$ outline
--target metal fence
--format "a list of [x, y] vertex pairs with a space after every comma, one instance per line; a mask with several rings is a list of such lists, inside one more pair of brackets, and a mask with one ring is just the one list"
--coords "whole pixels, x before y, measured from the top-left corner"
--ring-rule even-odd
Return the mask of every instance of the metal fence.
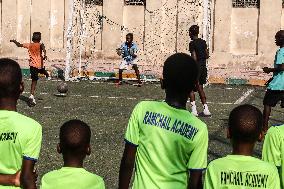
[[258, 0], [232, 0], [233, 9], [234, 8], [259, 8], [260, 1]]

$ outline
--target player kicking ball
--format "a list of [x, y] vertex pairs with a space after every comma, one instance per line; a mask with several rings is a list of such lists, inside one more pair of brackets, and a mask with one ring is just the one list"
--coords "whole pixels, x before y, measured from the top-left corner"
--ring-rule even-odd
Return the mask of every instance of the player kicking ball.
[[142, 85], [142, 83], [140, 79], [140, 76], [137, 64], [137, 54], [138, 48], [136, 44], [136, 43], [133, 42], [133, 35], [132, 33], [128, 33], [126, 36], [126, 42], [123, 43], [120, 48], [116, 49], [117, 54], [120, 56], [122, 56], [123, 59], [119, 67], [119, 80], [117, 84], [120, 85], [122, 85], [122, 76], [123, 70], [128, 69], [129, 66], [133, 66], [132, 67], [135, 71], [136, 76], [138, 81], [138, 85], [136, 86], [141, 87]]
[[35, 91], [37, 83], [38, 78], [39, 80], [38, 74], [40, 73], [45, 75], [48, 80], [50, 80], [49, 74], [48, 73], [43, 65], [43, 60], [47, 59], [45, 47], [43, 43], [40, 43], [41, 39], [41, 33], [39, 32], [34, 32], [32, 38], [33, 43], [24, 43], [22, 44], [15, 40], [11, 40], [9, 41], [15, 43], [17, 47], [21, 47], [29, 49], [28, 50], [29, 56], [29, 60], [30, 72], [32, 81], [31, 86], [30, 96], [29, 98], [31, 105], [36, 105], [35, 95]]

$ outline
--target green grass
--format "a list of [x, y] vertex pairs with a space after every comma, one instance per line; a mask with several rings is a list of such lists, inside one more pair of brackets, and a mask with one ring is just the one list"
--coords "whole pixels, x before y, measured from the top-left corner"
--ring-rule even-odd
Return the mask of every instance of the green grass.
[[[107, 188], [117, 188], [119, 167], [124, 145], [124, 133], [132, 110], [137, 103], [142, 100], [160, 100], [164, 99], [164, 93], [158, 84], [147, 84], [140, 88], [126, 84], [119, 87], [110, 82], [95, 82], [85, 81], [68, 83], [69, 89], [67, 97], [57, 97], [53, 95], [57, 93], [56, 87], [59, 82], [55, 81], [46, 81], [43, 79], [38, 82], [36, 98], [38, 104], [34, 107], [28, 107], [25, 101], [19, 100], [18, 107], [19, 112], [33, 118], [43, 125], [43, 140], [41, 153], [37, 166], [40, 180], [43, 174], [52, 170], [62, 167], [62, 159], [61, 155], [56, 153], [56, 146], [58, 142], [59, 127], [66, 121], [72, 119], [81, 119], [90, 125], [92, 132], [91, 147], [92, 145], [92, 154], [86, 158], [85, 165], [86, 169], [103, 177], [106, 183]], [[237, 106], [234, 102], [245, 92], [249, 89], [255, 90], [243, 103], [248, 103], [253, 104], [262, 109], [262, 101], [264, 94], [264, 88], [260, 87], [242, 86], [208, 85], [205, 90], [209, 104], [210, 110], [213, 116], [210, 118], [201, 118], [208, 126], [210, 139], [209, 144], [208, 158], [211, 160], [225, 155], [230, 153], [230, 145], [224, 134], [224, 128], [225, 128], [230, 110]], [[283, 110], [279, 108], [275, 108], [272, 112], [271, 123], [283, 123]], [[260, 157], [261, 144], [258, 144], [254, 154]], [[25, 80], [26, 92], [30, 87], [30, 80]], [[29, 93], [24, 93], [23, 96], [28, 97]], [[201, 112], [201, 106], [198, 102], [198, 107]]]

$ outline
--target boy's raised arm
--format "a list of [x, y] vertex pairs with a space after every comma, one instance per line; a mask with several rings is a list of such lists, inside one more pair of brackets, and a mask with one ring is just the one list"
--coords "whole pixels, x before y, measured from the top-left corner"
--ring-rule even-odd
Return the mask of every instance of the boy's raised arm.
[[15, 43], [17, 47], [23, 47], [23, 44], [22, 44], [17, 41], [13, 39], [14, 40], [11, 40], [9, 41]]
[[135, 159], [137, 147], [128, 143], [125, 143], [125, 147], [123, 156], [121, 162], [119, 176], [119, 189], [128, 189], [132, 175], [135, 162]]

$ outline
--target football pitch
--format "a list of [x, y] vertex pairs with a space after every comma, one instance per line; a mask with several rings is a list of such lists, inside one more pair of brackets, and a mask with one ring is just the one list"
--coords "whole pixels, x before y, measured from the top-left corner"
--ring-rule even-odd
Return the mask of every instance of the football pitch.
[[[25, 91], [18, 103], [18, 112], [22, 113], [38, 121], [43, 126], [43, 140], [40, 158], [37, 164], [38, 175], [39, 182], [43, 174], [52, 170], [60, 168], [63, 162], [61, 155], [56, 152], [56, 146], [58, 142], [59, 134], [59, 127], [66, 121], [72, 119], [79, 119], [87, 123], [91, 127], [92, 133], [91, 143], [92, 151], [91, 155], [87, 157], [84, 165], [86, 169], [94, 173], [103, 177], [107, 188], [117, 188], [118, 184], [118, 177], [120, 162], [124, 147], [124, 135], [128, 120], [133, 108], [139, 101], [146, 100], [163, 100], [165, 96], [163, 91], [158, 83], [153, 83], [145, 84], [141, 87], [125, 84], [118, 87], [112, 82], [100, 82], [90, 81], [68, 82], [69, 91], [67, 97], [56, 97], [58, 81], [53, 80], [47, 81], [43, 79], [39, 80], [36, 92], [36, 98], [37, 102], [36, 106], [32, 107], [27, 106], [25, 99], [29, 96], [30, 80], [25, 79]], [[200, 117], [207, 124], [209, 132], [209, 139], [208, 159], [209, 161], [223, 156], [231, 152], [230, 144], [226, 136], [225, 128], [227, 124], [229, 113], [233, 108], [241, 104], [246, 103], [251, 104], [257, 107], [262, 111], [263, 106], [262, 102], [265, 92], [265, 88], [261, 87], [241, 85], [225, 85], [209, 84], [205, 88], [209, 108], [213, 117]], [[272, 111], [270, 120], [270, 124], [279, 124], [284, 123], [283, 115], [284, 111], [278, 104]], [[256, 157], [261, 157], [261, 143], [258, 143], [254, 153]], [[198, 111], [202, 111], [199, 97], [196, 97]], [[190, 109], [189, 103], [187, 108]]]

